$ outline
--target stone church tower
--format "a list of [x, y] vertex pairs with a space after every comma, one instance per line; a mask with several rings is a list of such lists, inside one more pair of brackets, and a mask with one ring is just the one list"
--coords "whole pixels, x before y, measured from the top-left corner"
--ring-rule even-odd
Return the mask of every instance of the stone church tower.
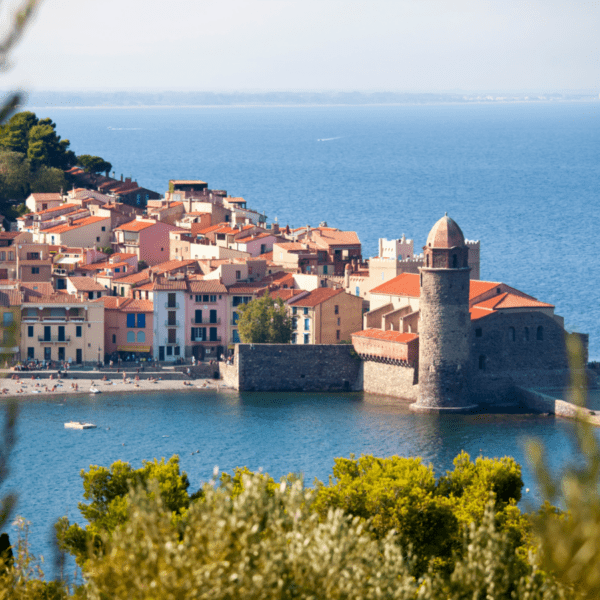
[[414, 410], [435, 412], [447, 410], [452, 411], [468, 410], [474, 407], [470, 401], [469, 392], [470, 323], [469, 306], [470, 269], [468, 265], [468, 250], [461, 228], [447, 214], [433, 226], [424, 249], [424, 262], [420, 272], [419, 362], [419, 400], [411, 406]]

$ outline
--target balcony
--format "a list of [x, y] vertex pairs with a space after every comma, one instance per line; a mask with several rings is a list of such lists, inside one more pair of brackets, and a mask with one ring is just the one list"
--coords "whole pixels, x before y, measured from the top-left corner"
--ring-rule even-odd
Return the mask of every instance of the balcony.
[[219, 325], [221, 322], [221, 318], [217, 318], [216, 320], [207, 319], [197, 320], [193, 317], [191, 319], [191, 324], [194, 325]]
[[47, 323], [66, 323], [70, 322], [83, 323], [86, 321], [85, 317], [69, 317], [47, 316], [38, 317], [26, 316], [22, 316], [22, 323], [38, 323], [42, 322]]
[[69, 336], [53, 336], [49, 337], [42, 336], [38, 336], [38, 341], [42, 343], [48, 343], [52, 344], [63, 343], [70, 343], [71, 337]]
[[177, 338], [173, 341], [167, 341], [166, 340], [165, 345], [170, 346], [176, 346], [180, 345], [180, 342], [178, 338]]
[[166, 327], [180, 327], [181, 325], [180, 321], [177, 320], [173, 321], [166, 320], [164, 323]]
[[167, 309], [179, 309], [179, 303], [175, 302], [176, 303], [170, 303], [166, 302], [163, 306]]
[[199, 338], [191, 338], [191, 342], [194, 343], [208, 343], [221, 342], [221, 336], [217, 336], [212, 338], [207, 339]]

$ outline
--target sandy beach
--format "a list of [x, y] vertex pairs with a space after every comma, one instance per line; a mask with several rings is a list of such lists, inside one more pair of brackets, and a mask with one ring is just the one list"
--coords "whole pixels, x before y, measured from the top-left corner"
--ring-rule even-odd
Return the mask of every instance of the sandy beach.
[[213, 379], [151, 379], [149, 374], [140, 375], [138, 381], [135, 374], [131, 374], [125, 381], [121, 379], [110, 379], [104, 382], [101, 377], [90, 379], [84, 378], [80, 379], [38, 378], [36, 374], [31, 375], [24, 373], [19, 375], [19, 380], [11, 379], [12, 373], [6, 378], [0, 380], [0, 396], [7, 398], [29, 398], [33, 396], [62, 396], [76, 394], [92, 394], [91, 389], [96, 389], [101, 393], [122, 393], [158, 391], [166, 392], [200, 390], [212, 390], [219, 391], [229, 389], [222, 381]]

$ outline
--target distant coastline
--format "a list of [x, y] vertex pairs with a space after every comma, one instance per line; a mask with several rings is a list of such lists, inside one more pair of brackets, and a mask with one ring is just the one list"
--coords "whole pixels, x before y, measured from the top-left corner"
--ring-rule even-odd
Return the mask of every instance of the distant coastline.
[[96, 109], [112, 109], [125, 108], [146, 109], [163, 108], [167, 109], [212, 108], [255, 108], [371, 106], [462, 104], [552, 103], [593, 102], [600, 100], [595, 91], [566, 92], [480, 93], [405, 93], [383, 92], [233, 92], [226, 93], [208, 92], [65, 92], [39, 91], [30, 93], [23, 108]]

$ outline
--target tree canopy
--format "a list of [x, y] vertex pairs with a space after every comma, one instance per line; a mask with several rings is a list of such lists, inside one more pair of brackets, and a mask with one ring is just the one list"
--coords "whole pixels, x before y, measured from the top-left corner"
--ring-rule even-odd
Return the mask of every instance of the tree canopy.
[[237, 310], [239, 314], [238, 329], [241, 341], [245, 343], [289, 343], [292, 335], [292, 321], [281, 298], [274, 299], [268, 293], [254, 300], [247, 304], [238, 306]]
[[83, 167], [85, 171], [94, 174], [105, 173], [107, 177], [112, 169], [112, 164], [98, 156], [86, 155], [79, 155], [77, 158], [77, 164]]

